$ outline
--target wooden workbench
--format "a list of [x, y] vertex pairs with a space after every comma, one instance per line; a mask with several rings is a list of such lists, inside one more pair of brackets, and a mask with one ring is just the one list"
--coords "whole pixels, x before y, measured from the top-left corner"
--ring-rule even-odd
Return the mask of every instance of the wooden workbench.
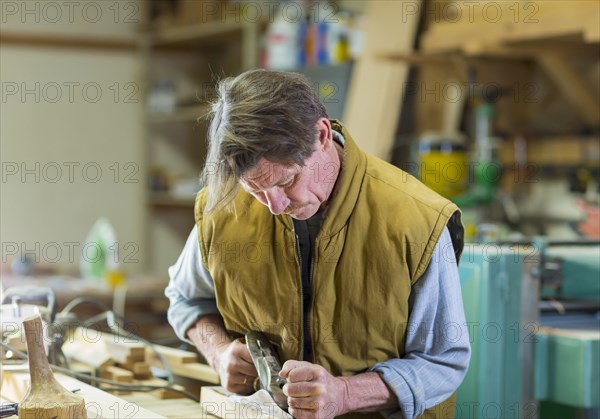
[[218, 418], [214, 416], [204, 411], [199, 404], [190, 399], [159, 399], [149, 394], [143, 393], [132, 393], [121, 397], [127, 401], [168, 418], [180, 418], [184, 419], [189, 418], [205, 418], [207, 419]]

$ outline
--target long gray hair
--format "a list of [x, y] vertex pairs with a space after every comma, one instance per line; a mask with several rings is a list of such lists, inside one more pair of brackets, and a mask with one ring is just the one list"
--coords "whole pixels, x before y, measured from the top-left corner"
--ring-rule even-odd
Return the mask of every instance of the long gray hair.
[[305, 161], [313, 152], [317, 138], [316, 123], [322, 117], [327, 117], [327, 113], [317, 94], [305, 76], [294, 73], [259, 70], [251, 70], [232, 78], [223, 79], [217, 86], [217, 99], [212, 103], [211, 114], [212, 119], [208, 131], [208, 153], [201, 180], [207, 189], [207, 199], [205, 212], [209, 213], [217, 208], [226, 207], [234, 199], [239, 187], [238, 179], [255, 167], [262, 158], [281, 164], [297, 164], [303, 166]]

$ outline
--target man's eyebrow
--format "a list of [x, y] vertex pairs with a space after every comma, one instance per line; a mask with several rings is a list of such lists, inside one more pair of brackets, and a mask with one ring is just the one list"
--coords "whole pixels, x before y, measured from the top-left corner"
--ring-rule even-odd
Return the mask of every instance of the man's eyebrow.
[[[245, 189], [249, 192], [259, 192], [262, 190], [256, 189], [249, 184], [249, 182], [254, 184], [256, 180], [260, 180], [260, 175], [252, 178], [248, 177], [241, 177], [240, 179]], [[271, 187], [275, 186], [279, 186], [287, 183], [291, 180], [295, 178], [300, 172], [294, 171], [291, 173], [284, 173], [280, 179], [273, 183]]]
[[284, 177], [275, 184], [276, 185], [280, 185], [288, 183], [288, 182], [293, 179], [298, 175], [295, 173], [290, 174], [292, 175], [288, 175]]
[[240, 177], [240, 182], [242, 186], [242, 188], [249, 192], [259, 192], [259, 191], [255, 189], [248, 184], [248, 179], [242, 177], [241, 179]]

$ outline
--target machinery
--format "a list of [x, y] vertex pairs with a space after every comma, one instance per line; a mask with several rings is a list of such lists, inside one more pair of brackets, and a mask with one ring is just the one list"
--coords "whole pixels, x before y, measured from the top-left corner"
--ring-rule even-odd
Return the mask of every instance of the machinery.
[[[26, 318], [38, 314], [40, 315], [47, 331], [48, 329], [47, 325], [52, 323], [54, 319], [55, 305], [55, 297], [54, 293], [50, 288], [38, 287], [14, 287], [6, 290], [2, 295], [0, 309], [0, 325], [2, 342], [6, 343], [18, 350], [25, 351], [26, 348], [24, 335], [22, 329], [22, 321]], [[44, 343], [48, 352], [50, 344], [50, 340], [47, 335]], [[6, 354], [2, 353], [2, 358], [10, 358], [10, 354]]]
[[571, 242], [553, 242], [537, 239], [532, 242], [485, 243], [465, 246], [460, 265], [461, 282], [465, 311], [472, 349], [472, 357], [469, 371], [457, 394], [456, 418], [565, 418], [599, 418], [600, 393], [600, 243], [583, 241]]

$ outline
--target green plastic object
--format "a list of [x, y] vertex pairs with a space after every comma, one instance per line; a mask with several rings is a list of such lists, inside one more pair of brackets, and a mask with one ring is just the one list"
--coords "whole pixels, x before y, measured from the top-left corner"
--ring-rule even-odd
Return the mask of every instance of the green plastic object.
[[536, 346], [535, 395], [538, 399], [557, 403], [579, 408], [589, 408], [600, 407], [600, 332], [587, 332], [577, 333], [556, 329], [552, 329], [538, 334], [538, 342]]
[[480, 162], [474, 166], [472, 183], [471, 187], [467, 192], [452, 199], [459, 207], [468, 207], [476, 205], [488, 204], [492, 202], [494, 198], [496, 188], [502, 176], [500, 165], [496, 162]]
[[[483, 418], [488, 417], [521, 419], [537, 416], [537, 403], [522, 396], [528, 394], [526, 386], [533, 387], [533, 374], [531, 362], [523, 356], [528, 351], [533, 355], [535, 340], [535, 322], [528, 318], [527, 307], [532, 305], [528, 302], [537, 298], [535, 285], [528, 285], [527, 280], [528, 257], [532, 252], [530, 248], [521, 248], [517, 246], [503, 246], [491, 243], [487, 245], [466, 245], [462, 256], [459, 269], [465, 314], [469, 330], [472, 353], [469, 370], [457, 393], [456, 406], [456, 418]], [[528, 376], [531, 381], [528, 385]]]
[[118, 256], [118, 244], [114, 229], [108, 220], [104, 217], [97, 220], [86, 238], [80, 262], [80, 270], [83, 278], [92, 279], [98, 281], [104, 281], [108, 273], [116, 271], [119, 265]]
[[584, 246], [550, 246], [545, 253], [545, 257], [561, 261], [561, 288], [556, 292], [544, 293], [544, 296], [552, 297], [562, 299], [571, 299], [600, 301], [600, 244], [592, 244]]

